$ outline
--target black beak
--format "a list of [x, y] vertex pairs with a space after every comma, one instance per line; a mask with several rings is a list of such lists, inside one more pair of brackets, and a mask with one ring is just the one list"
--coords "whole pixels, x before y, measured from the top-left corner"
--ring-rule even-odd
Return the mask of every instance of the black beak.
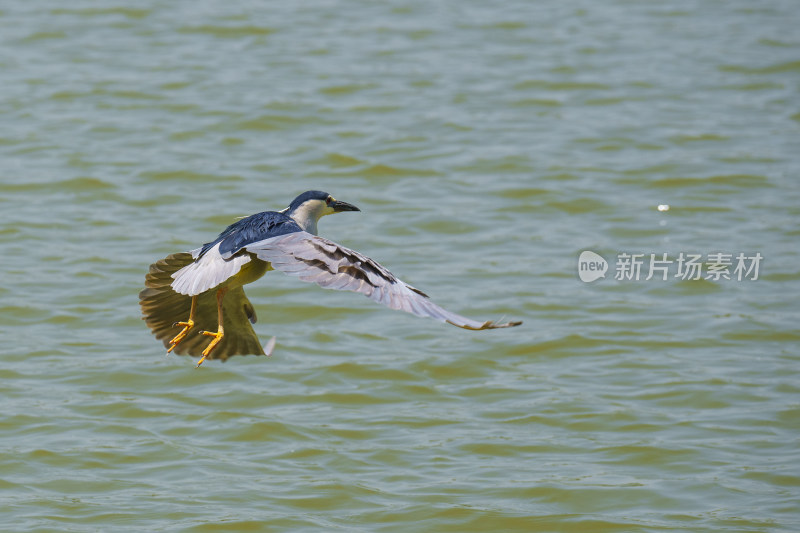
[[358, 207], [348, 203], [336, 200], [333, 200], [329, 205], [329, 207], [333, 208], [334, 212], [355, 211], [361, 211]]

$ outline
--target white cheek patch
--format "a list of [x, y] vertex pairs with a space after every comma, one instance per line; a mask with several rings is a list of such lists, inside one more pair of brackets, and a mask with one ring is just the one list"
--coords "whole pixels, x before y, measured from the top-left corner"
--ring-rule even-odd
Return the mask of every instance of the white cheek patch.
[[309, 233], [316, 234], [317, 230], [317, 222], [321, 216], [328, 214], [327, 210], [334, 211], [321, 200], [310, 200], [305, 202], [292, 212], [290, 216], [297, 222], [299, 226]]

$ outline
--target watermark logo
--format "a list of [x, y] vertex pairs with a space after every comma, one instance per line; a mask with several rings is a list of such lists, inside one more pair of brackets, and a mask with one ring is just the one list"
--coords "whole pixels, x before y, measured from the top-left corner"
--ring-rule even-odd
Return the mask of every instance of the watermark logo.
[[[654, 278], [664, 281], [674, 278], [681, 280], [707, 280], [714, 281], [731, 280], [740, 281], [747, 280], [754, 281], [759, 279], [759, 271], [763, 257], [759, 252], [753, 254], [716, 252], [705, 254], [680, 252], [675, 258], [670, 258], [667, 253], [630, 253], [622, 252], [617, 254], [614, 269], [614, 279], [618, 281], [648, 281]], [[609, 265], [601, 255], [587, 250], [580, 254], [578, 262], [578, 273], [581, 281], [589, 283], [604, 277]]]
[[593, 251], [586, 250], [581, 253], [578, 260], [578, 271], [579, 277], [582, 281], [587, 283], [592, 282], [600, 278], [605, 278], [605, 274], [608, 269], [608, 262], [601, 256]]

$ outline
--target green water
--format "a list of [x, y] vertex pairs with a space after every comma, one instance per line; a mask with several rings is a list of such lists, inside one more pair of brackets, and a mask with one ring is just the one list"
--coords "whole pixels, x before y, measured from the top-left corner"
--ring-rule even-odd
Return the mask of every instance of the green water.
[[[800, 531], [799, 221], [800, 125], [800, 11], [793, 1], [545, 2], [143, 2], [4, 2], [0, 4], [0, 315], [0, 507], [5, 531]], [[207, 241], [238, 216], [282, 207], [306, 189], [323, 189], [363, 210], [322, 219], [320, 234], [373, 257], [448, 309], [479, 319], [520, 319], [523, 327], [472, 333], [385, 309], [355, 294], [325, 291], [274, 271], [246, 289], [261, 319], [255, 329], [264, 342], [277, 335], [273, 357], [239, 357], [194, 369], [192, 358], [167, 356], [140, 319], [137, 297], [150, 262]], [[758, 280], [708, 280], [654, 279], [614, 280], [618, 254], [678, 254], [762, 254]], [[578, 254], [590, 249], [611, 262], [605, 279], [586, 284], [578, 278]]]

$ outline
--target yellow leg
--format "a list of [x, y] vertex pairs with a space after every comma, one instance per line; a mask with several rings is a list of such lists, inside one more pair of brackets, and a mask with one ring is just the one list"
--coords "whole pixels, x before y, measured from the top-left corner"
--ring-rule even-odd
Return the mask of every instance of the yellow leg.
[[186, 337], [189, 331], [194, 325], [194, 315], [195, 313], [197, 296], [192, 296], [190, 314], [188, 320], [184, 322], [175, 322], [172, 326], [183, 326], [183, 330], [177, 335], [169, 341], [170, 345], [166, 353], [169, 353]]
[[203, 335], [214, 337], [210, 343], [202, 353], [202, 357], [197, 364], [197, 368], [201, 365], [209, 355], [216, 345], [221, 341], [224, 336], [223, 321], [223, 312], [222, 305], [223, 299], [227, 291], [227, 288], [222, 288], [217, 291], [218, 324], [218, 328], [217, 332], [201, 331]]

